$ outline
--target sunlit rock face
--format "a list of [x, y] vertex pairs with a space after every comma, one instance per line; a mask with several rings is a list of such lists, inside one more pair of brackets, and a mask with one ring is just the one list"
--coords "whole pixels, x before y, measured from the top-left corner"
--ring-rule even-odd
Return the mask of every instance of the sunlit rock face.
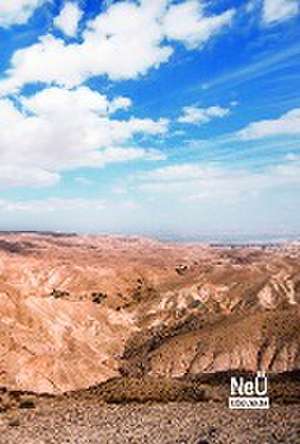
[[169, 244], [143, 238], [104, 236], [69, 236], [53, 234], [11, 234], [0, 235], [0, 385], [11, 388], [46, 393], [59, 393], [88, 387], [125, 374], [142, 376], [147, 374], [159, 377], [181, 377], [208, 372], [263, 369], [273, 372], [282, 372], [300, 368], [300, 245], [296, 243], [277, 246], [214, 247], [197, 244]]

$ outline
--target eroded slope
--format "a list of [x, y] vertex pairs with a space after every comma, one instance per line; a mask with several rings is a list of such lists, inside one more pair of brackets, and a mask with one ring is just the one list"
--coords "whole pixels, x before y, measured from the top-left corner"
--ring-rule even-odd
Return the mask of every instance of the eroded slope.
[[9, 234], [0, 236], [0, 384], [11, 388], [41, 392], [56, 393], [88, 387], [122, 375], [160, 377], [173, 377], [231, 370], [255, 370], [261, 367], [273, 372], [291, 371], [300, 367], [299, 339], [300, 261], [300, 246], [296, 244], [264, 247], [212, 247], [194, 244], [169, 244], [147, 239], [104, 236], [100, 237], [26, 234]]

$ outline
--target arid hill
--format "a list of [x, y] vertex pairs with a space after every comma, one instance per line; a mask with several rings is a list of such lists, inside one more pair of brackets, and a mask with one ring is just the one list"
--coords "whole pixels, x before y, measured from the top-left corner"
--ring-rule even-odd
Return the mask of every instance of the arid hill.
[[260, 368], [275, 373], [300, 369], [300, 244], [293, 243], [276, 246], [214, 246], [195, 244], [164, 243], [144, 238], [108, 236], [86, 236], [25, 233], [2, 233], [0, 240], [0, 385], [10, 389], [27, 390], [39, 393], [59, 393], [86, 388], [118, 377], [173, 378], [233, 370], [254, 371]]

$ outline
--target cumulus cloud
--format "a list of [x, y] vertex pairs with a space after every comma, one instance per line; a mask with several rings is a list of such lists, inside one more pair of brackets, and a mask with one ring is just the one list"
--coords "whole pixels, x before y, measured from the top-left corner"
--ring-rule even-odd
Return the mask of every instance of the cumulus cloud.
[[205, 15], [204, 7], [203, 3], [195, 0], [191, 0], [183, 3], [173, 5], [168, 10], [164, 19], [164, 28], [166, 37], [172, 40], [176, 40], [182, 42], [187, 48], [192, 49], [200, 47], [212, 37], [221, 31], [226, 26], [230, 25], [235, 11], [232, 9], [228, 10], [221, 14], [209, 16]]
[[238, 132], [237, 135], [240, 139], [245, 140], [249, 140], [267, 137], [295, 135], [300, 133], [300, 107], [295, 109], [291, 110], [277, 119], [269, 120], [264, 120], [250, 123], [248, 126]]
[[109, 107], [110, 114], [111, 113], [113, 113], [121, 109], [126, 110], [132, 106], [132, 102], [130, 98], [120, 96], [115, 98], [110, 102]]
[[187, 106], [183, 108], [183, 114], [177, 119], [180, 123], [203, 124], [207, 123], [216, 118], [222, 118], [226, 116], [230, 113], [230, 108], [225, 108], [218, 106], [213, 106], [206, 108], [202, 108], [195, 106]]
[[77, 33], [79, 23], [82, 17], [83, 13], [80, 9], [76, 3], [69, 2], [65, 4], [65, 5], [58, 16], [54, 20], [54, 25], [59, 29], [66, 35], [70, 37], [75, 37]]
[[[86, 87], [80, 87], [71, 91], [55, 87], [41, 91], [29, 97], [20, 97], [17, 104], [9, 99], [0, 99], [0, 119], [2, 126], [0, 137], [0, 165], [10, 166], [0, 169], [0, 184], [13, 185], [27, 185], [31, 184], [50, 185], [56, 182], [59, 178], [59, 172], [80, 167], [101, 167], [109, 163], [122, 162], [138, 159], [151, 160], [159, 160], [165, 157], [157, 150], [132, 146], [132, 139], [136, 134], [149, 135], [157, 135], [165, 133], [168, 128], [168, 122], [165, 118], [157, 120], [136, 118], [132, 116], [126, 120], [118, 120], [111, 117], [111, 103], [116, 110], [116, 103], [105, 96]], [[127, 107], [130, 101], [120, 97], [117, 100], [117, 108]], [[12, 132], [11, 128], [17, 129]]]
[[[93, 20], [89, 22], [83, 34], [82, 43], [66, 43], [63, 39], [57, 38], [50, 34], [41, 37], [36, 44], [17, 51], [13, 55], [10, 68], [7, 72], [7, 78], [0, 82], [0, 94], [19, 90], [25, 84], [36, 82], [55, 84], [69, 88], [79, 85], [89, 78], [100, 75], [106, 75], [113, 80], [133, 79], [145, 74], [151, 68], [156, 68], [161, 64], [168, 61], [174, 50], [171, 43], [175, 41], [183, 43], [187, 48], [194, 49], [201, 46], [231, 22], [233, 10], [226, 11], [216, 16], [205, 15], [200, 3], [193, 1], [188, 1], [178, 5], [170, 3], [169, 0], [142, 0], [139, 4], [127, 1], [114, 3]], [[178, 11], [179, 6], [184, 9]], [[178, 13], [180, 17], [178, 22]]]
[[13, 25], [18, 25], [26, 23], [36, 9], [44, 3], [45, 3], [49, 0], [5, 0], [0, 2], [0, 27], [9, 27]]
[[264, 0], [263, 7], [263, 19], [264, 23], [268, 25], [284, 21], [289, 19], [295, 16], [299, 13], [299, 0]]

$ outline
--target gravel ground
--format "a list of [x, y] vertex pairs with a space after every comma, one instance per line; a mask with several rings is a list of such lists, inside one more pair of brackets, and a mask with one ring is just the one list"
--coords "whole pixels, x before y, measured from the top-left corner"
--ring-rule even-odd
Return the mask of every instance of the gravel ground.
[[55, 403], [49, 401], [33, 409], [25, 409], [7, 417], [0, 417], [0, 444], [100, 444], [104, 443], [117, 444], [176, 444], [284, 444], [300, 444], [300, 412], [299, 405], [272, 405], [269, 411], [231, 411], [221, 403], [208, 402], [192, 403], [183, 402], [162, 404], [163, 403], [115, 405], [102, 405], [96, 402], [76, 402], [69, 405], [65, 402]]

